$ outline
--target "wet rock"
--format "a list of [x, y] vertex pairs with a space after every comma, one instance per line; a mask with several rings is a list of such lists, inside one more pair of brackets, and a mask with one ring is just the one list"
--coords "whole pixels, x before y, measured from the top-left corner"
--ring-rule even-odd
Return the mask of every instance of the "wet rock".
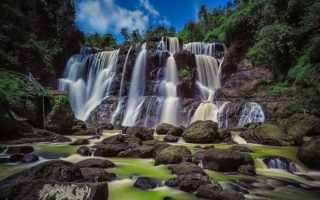
[[90, 151], [89, 147], [85, 146], [82, 146], [77, 149], [77, 153], [83, 156], [89, 156], [90, 155]]
[[188, 98], [194, 98], [199, 95], [197, 91], [198, 91], [197, 87], [195, 83], [195, 80], [191, 77], [183, 77], [177, 84], [177, 95], [181, 97]]
[[320, 169], [320, 137], [316, 137], [304, 144], [299, 147], [298, 153], [297, 155], [300, 161], [310, 168], [315, 169]]
[[288, 138], [298, 145], [302, 143], [302, 141], [303, 137], [308, 136], [315, 136], [320, 135], [320, 118], [311, 115], [297, 114], [292, 116], [284, 122], [284, 127], [287, 133]]
[[126, 150], [126, 146], [125, 148], [124, 144], [119, 145], [117, 144], [101, 144], [96, 146], [96, 148], [97, 148], [94, 153], [94, 156], [109, 157], [117, 156], [117, 154], [121, 152]]
[[193, 54], [186, 50], [182, 50], [174, 54], [174, 59], [175, 57], [176, 65], [179, 72], [181, 68], [182, 69], [185, 69], [189, 67], [191, 69], [195, 68], [196, 66], [195, 62], [195, 58], [194, 54]]
[[104, 170], [105, 169], [97, 168], [81, 168], [82, 177], [83, 176], [85, 181], [90, 182], [103, 182], [112, 181], [116, 179], [116, 175], [113, 173], [109, 173]]
[[220, 192], [219, 196], [221, 196], [217, 199], [226, 200], [245, 200], [245, 197], [240, 193], [236, 191], [230, 189], [226, 189], [222, 191], [223, 192]]
[[227, 171], [237, 171], [240, 166], [245, 165], [250, 165], [254, 166], [254, 161], [250, 155], [245, 153], [242, 153], [238, 151], [227, 150], [214, 148], [215, 149], [210, 149], [199, 151], [194, 154], [193, 161], [197, 163], [198, 162], [202, 161], [203, 166], [206, 170], [207, 169], [226, 172]]
[[182, 136], [184, 129], [181, 127], [174, 127], [170, 129], [167, 134], [170, 135], [180, 137]]
[[243, 165], [239, 166], [238, 170], [237, 170], [239, 173], [251, 176], [255, 176], [256, 175], [255, 168], [254, 166], [250, 164], [251, 165], [247, 164], [249, 165]]
[[163, 124], [158, 125], [156, 129], [156, 133], [159, 135], [167, 135], [170, 130], [171, 129], [175, 127], [176, 126], [169, 124], [165, 123], [161, 123]]
[[65, 136], [61, 135], [56, 135], [50, 140], [53, 142], [71, 142], [71, 139]]
[[85, 145], [90, 143], [88, 139], [78, 139], [76, 140], [69, 144], [72, 145]]
[[158, 152], [155, 157], [155, 165], [164, 164], [177, 164], [182, 162], [191, 160], [191, 153], [189, 149], [187, 147], [183, 146], [170, 146], [168, 147], [163, 149]]
[[20, 161], [23, 163], [30, 163], [35, 162], [39, 160], [39, 157], [37, 155], [27, 154], [28, 155], [24, 155], [23, 159]]
[[84, 121], [77, 119], [75, 119], [74, 124], [72, 128], [72, 132], [76, 135], [84, 135], [88, 134], [86, 132], [86, 125]]
[[156, 179], [148, 177], [138, 177], [135, 182], [134, 184], [134, 188], [135, 187], [139, 188], [143, 190], [153, 189], [160, 186], [161, 185], [159, 181]]
[[218, 125], [217, 123], [210, 120], [206, 121], [198, 121], [194, 122], [190, 125], [187, 127], [182, 136], [185, 141], [191, 143], [208, 143], [220, 141], [220, 137], [218, 131]]
[[164, 139], [164, 142], [169, 142], [174, 143], [178, 142], [179, 138], [179, 137], [171, 135], [166, 135]]
[[9, 162], [18, 162], [22, 161], [25, 155], [20, 153], [15, 153], [11, 155], [9, 159]]
[[244, 138], [247, 142], [253, 143], [257, 143], [267, 145], [276, 145], [280, 146], [284, 145], [288, 145], [291, 143], [289, 142], [288, 142], [285, 134], [281, 127], [273, 124], [262, 124], [254, 129], [250, 129], [241, 133], [240, 136]]
[[218, 183], [212, 183], [214, 184], [210, 184], [202, 185], [197, 189], [196, 196], [199, 197], [210, 199], [217, 199], [217, 198], [222, 190], [222, 188], [220, 184]]
[[218, 131], [220, 139], [226, 142], [228, 142], [231, 138], [231, 131], [227, 130], [229, 129], [225, 129], [221, 128], [223, 129], [218, 129]]
[[31, 146], [10, 146], [12, 147], [8, 147], [6, 153], [6, 154], [10, 154], [19, 153], [26, 154], [30, 153], [34, 151], [34, 148]]
[[170, 170], [171, 170], [172, 174], [180, 175], [185, 174], [206, 174], [202, 168], [197, 165], [193, 163], [185, 162], [183, 162], [183, 163], [171, 165], [167, 168]]
[[210, 184], [211, 182], [210, 178], [206, 175], [198, 174], [189, 174], [185, 175], [181, 175], [177, 177], [173, 178], [170, 179], [165, 182], [165, 186], [166, 185], [170, 187], [176, 187], [183, 191], [191, 193], [195, 192], [198, 188], [202, 185]]
[[245, 146], [238, 145], [234, 145], [230, 147], [229, 150], [238, 151], [246, 153], [252, 153], [253, 151], [249, 148]]
[[141, 139], [142, 140], [152, 140], [153, 138], [153, 134], [154, 130], [153, 129], [149, 129], [144, 127], [132, 126], [134, 127], [125, 127], [122, 129], [122, 133], [127, 135], [136, 137]]
[[76, 163], [76, 165], [82, 168], [110, 168], [115, 167], [115, 164], [112, 162], [108, 160], [99, 159], [95, 158], [91, 158], [89, 159], [83, 160]]
[[109, 122], [104, 122], [106, 123], [101, 123], [98, 125], [98, 129], [103, 130], [113, 130], [114, 129], [114, 125], [113, 124]]

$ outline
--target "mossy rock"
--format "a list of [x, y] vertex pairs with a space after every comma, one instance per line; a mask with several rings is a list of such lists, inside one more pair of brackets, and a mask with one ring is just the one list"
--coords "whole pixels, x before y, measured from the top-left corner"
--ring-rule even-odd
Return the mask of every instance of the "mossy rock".
[[164, 164], [177, 164], [186, 161], [190, 161], [191, 159], [191, 153], [189, 149], [187, 147], [183, 146], [171, 146], [161, 150], [156, 154], [155, 159], [155, 165]]
[[320, 137], [317, 137], [310, 140], [310, 141], [304, 144], [299, 148], [298, 153], [297, 155], [300, 161], [310, 168], [315, 169], [320, 169]]
[[185, 141], [191, 143], [206, 143], [219, 142], [221, 138], [220, 137], [218, 131], [218, 124], [215, 122], [208, 120], [206, 121], [197, 121], [188, 126], [184, 132], [182, 136]]

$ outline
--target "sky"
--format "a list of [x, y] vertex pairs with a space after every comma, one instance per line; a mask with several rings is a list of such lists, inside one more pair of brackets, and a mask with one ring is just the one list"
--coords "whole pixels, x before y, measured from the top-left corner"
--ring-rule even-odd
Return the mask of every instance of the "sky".
[[149, 27], [154, 27], [158, 25], [163, 25], [169, 27], [175, 27], [177, 31], [181, 30], [186, 22], [190, 20], [196, 20], [199, 8], [202, 4], [206, 5], [209, 10], [226, 4], [227, 0], [76, 0], [76, 23], [80, 30], [86, 33], [93, 33], [97, 32], [101, 34], [110, 33], [120, 42], [123, 40], [120, 33], [121, 28], [126, 28], [130, 32], [135, 29], [137, 29], [142, 33]]

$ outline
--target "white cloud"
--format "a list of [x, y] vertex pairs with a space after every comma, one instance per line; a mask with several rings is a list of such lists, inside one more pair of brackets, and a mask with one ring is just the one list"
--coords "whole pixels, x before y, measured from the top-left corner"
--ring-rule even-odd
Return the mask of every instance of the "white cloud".
[[140, 4], [149, 12], [153, 15], [155, 16], [159, 16], [160, 14], [154, 7], [152, 4], [150, 4], [149, 0], [140, 0]]
[[[129, 10], [120, 6], [116, 4], [114, 0], [85, 0], [80, 2], [78, 6], [78, 13], [77, 18], [78, 22], [85, 23], [89, 26], [95, 31], [99, 32], [114, 31], [119, 33], [122, 28], [127, 28], [130, 33], [133, 29], [138, 29], [141, 31], [145, 30], [148, 25], [149, 20], [149, 16], [142, 11], [137, 9], [135, 10]], [[152, 5], [148, 8], [153, 8]], [[150, 14], [152, 12], [149, 10]]]

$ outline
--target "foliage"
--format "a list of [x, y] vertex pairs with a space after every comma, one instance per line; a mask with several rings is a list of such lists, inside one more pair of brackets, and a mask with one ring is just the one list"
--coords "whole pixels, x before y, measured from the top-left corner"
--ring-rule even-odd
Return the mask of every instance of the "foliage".
[[288, 82], [280, 82], [278, 83], [277, 83], [269, 87], [269, 91], [272, 93], [287, 93], [289, 91], [289, 87]]
[[110, 34], [99, 35], [98, 33], [93, 33], [95, 34], [86, 34], [85, 37], [85, 45], [91, 47], [104, 48], [108, 47], [112, 48], [116, 48], [117, 46], [116, 39]]
[[184, 68], [179, 70], [179, 75], [183, 77], [185, 77], [189, 76], [190, 72], [186, 69]]

